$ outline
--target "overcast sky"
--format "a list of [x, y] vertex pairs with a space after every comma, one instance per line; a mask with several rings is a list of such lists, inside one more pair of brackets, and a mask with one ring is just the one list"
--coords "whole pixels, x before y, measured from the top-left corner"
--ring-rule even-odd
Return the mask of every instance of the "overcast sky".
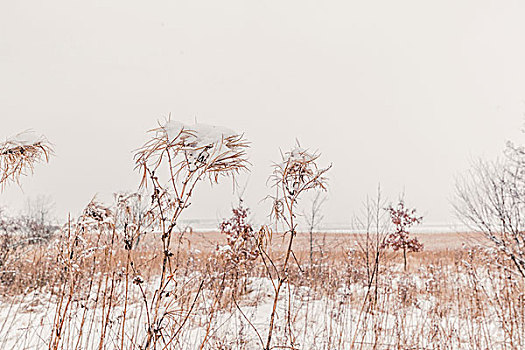
[[[168, 115], [185, 122], [198, 122], [225, 126], [243, 133], [252, 142], [251, 161], [253, 165], [246, 193], [247, 204], [255, 208], [259, 221], [265, 220], [266, 206], [260, 202], [268, 192], [266, 184], [271, 162], [279, 159], [279, 148], [286, 150], [298, 138], [303, 146], [322, 152], [321, 164], [333, 163], [325, 212], [327, 222], [349, 222], [367, 195], [373, 195], [379, 182], [392, 199], [404, 190], [408, 203], [424, 215], [427, 223], [448, 223], [456, 221], [451, 208], [454, 180], [477, 157], [493, 158], [500, 154], [507, 139], [521, 142], [525, 108], [525, 2], [500, 0], [383, 1], [228, 1], [137, 1], [123, 0], [83, 1], [16, 1], [0, 0], [0, 139], [30, 128], [45, 134], [54, 145], [56, 154], [47, 165], [38, 166], [34, 176], [23, 180], [23, 189], [13, 185], [0, 194], [0, 203], [18, 208], [27, 196], [51, 195], [56, 203], [56, 214], [65, 218], [68, 212], [75, 214], [98, 192], [103, 199], [115, 191], [137, 189], [138, 178], [134, 171], [133, 151], [146, 140], [146, 131]], [[236, 200], [230, 181], [212, 188], [202, 185], [186, 217], [214, 219], [229, 214], [229, 209]]]

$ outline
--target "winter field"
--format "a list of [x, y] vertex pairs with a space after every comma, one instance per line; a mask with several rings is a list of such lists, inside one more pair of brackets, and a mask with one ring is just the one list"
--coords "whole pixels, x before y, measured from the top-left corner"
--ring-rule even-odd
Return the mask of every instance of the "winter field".
[[[380, 192], [366, 200], [361, 211], [355, 215], [352, 232], [318, 232], [323, 214], [323, 192], [328, 187], [331, 165], [320, 166], [320, 154], [297, 145], [281, 154], [282, 159], [274, 164], [269, 179], [271, 212], [267, 223], [255, 225], [241, 197], [231, 216], [217, 223], [218, 231], [202, 233], [182, 224], [186, 207], [194, 205], [192, 191], [204, 181], [215, 183], [236, 177], [250, 166], [246, 150], [249, 146], [243, 135], [229, 129], [200, 124], [188, 125], [168, 120], [150, 132], [150, 139], [135, 153], [136, 169], [142, 177], [136, 192], [116, 193], [111, 204], [92, 199], [78, 217], [71, 217], [62, 225], [52, 225], [45, 220], [45, 208], [40, 207], [30, 216], [12, 216], [0, 211], [0, 349], [9, 349], [297, 349], [525, 349], [525, 249], [522, 216], [524, 150], [510, 145], [508, 163], [482, 163], [457, 185], [456, 213], [474, 229], [468, 233], [416, 232], [423, 219], [401, 199], [393, 203], [382, 198]], [[35, 163], [48, 160], [54, 150], [44, 137], [23, 133], [0, 145], [0, 184], [4, 186], [31, 172]]]
[[[288, 281], [277, 305], [273, 348], [329, 349], [518, 349], [525, 345], [523, 284], [505, 266], [505, 261], [493, 261], [492, 252], [475, 247], [484, 238], [474, 234], [423, 234], [419, 236], [428, 248], [435, 242], [441, 243], [430, 249], [409, 255], [408, 270], [404, 272], [400, 253], [386, 252], [374, 277], [370, 267], [374, 264], [362, 249], [364, 235], [326, 234], [317, 233], [315, 237], [313, 259], [310, 263], [308, 234], [297, 234], [296, 261], [290, 265]], [[3, 270], [0, 339], [2, 349], [38, 349], [49, 348], [72, 349], [139, 349], [147, 338], [148, 305], [158, 285], [162, 252], [154, 244], [159, 238], [153, 234], [128, 255], [120, 238], [93, 233], [86, 238], [71, 259], [65, 239], [55, 237], [46, 244], [31, 246], [17, 252], [10, 262], [12, 273]], [[174, 247], [171, 273], [167, 280], [159, 318], [155, 326], [160, 338], [158, 349], [264, 349], [277, 281], [269, 279], [262, 261], [256, 261], [248, 268], [233, 267], [215, 248], [227, 243], [220, 233], [192, 233], [180, 237]], [[271, 251], [277, 264], [286, 249], [281, 237], [273, 237]], [[129, 259], [135, 263], [131, 267], [125, 262]]]

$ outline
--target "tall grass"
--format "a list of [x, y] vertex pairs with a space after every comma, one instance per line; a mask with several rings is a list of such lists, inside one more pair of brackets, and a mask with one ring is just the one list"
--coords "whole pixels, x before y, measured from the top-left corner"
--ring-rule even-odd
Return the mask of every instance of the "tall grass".
[[[507, 260], [496, 252], [480, 249], [422, 252], [410, 254], [406, 274], [399, 258], [399, 253], [386, 252], [377, 275], [377, 284], [370, 284], [367, 274], [366, 256], [349, 241], [338, 241], [339, 249], [325, 249], [323, 262], [310, 264], [308, 246], [296, 247], [298, 264], [289, 265], [286, 285], [277, 305], [271, 348], [290, 348], [290, 337], [294, 338], [294, 348], [303, 349], [488, 349], [520, 349], [525, 340], [524, 313], [524, 286], [522, 280], [514, 275]], [[57, 242], [39, 246], [28, 255], [25, 263], [11, 267], [19, 270], [18, 280], [10, 284], [11, 296], [4, 295], [1, 311], [0, 343], [18, 348], [86, 349], [139, 349], [144, 347], [148, 331], [148, 314], [151, 310], [144, 300], [151, 300], [158, 284], [162, 254], [156, 246], [160, 234], [148, 233], [134, 251], [126, 250], [122, 238], [112, 239], [113, 231], [97, 227], [80, 236], [76, 222]], [[244, 272], [245, 284], [232, 277], [231, 262], [217, 254], [214, 246], [204, 251], [193, 251], [183, 245], [180, 250], [180, 263], [166, 288], [173, 297], [166, 296], [161, 327], [166, 340], [157, 342], [156, 349], [262, 349], [262, 336], [269, 331], [268, 324], [273, 307], [274, 289], [261, 259]], [[133, 272], [126, 282], [125, 263], [128, 253], [133, 255]], [[283, 254], [287, 250], [277, 241], [267, 248]], [[369, 298], [370, 292], [377, 288], [377, 298]], [[29, 282], [24, 276], [42, 276]]]
[[[331, 349], [517, 349], [525, 347], [525, 285], [506, 251], [471, 246], [451, 250], [413, 251], [401, 265], [399, 253], [383, 249], [390, 230], [382, 196], [366, 202], [363, 216], [357, 221], [363, 234], [333, 236], [329, 239], [315, 240], [313, 230], [302, 237], [297, 228], [298, 203], [304, 192], [326, 188], [328, 168], [318, 167], [318, 154], [297, 147], [284, 154], [270, 178], [274, 191], [272, 216], [284, 227], [273, 231], [263, 225], [258, 231], [247, 223], [247, 211], [241, 207], [221, 227], [223, 241], [194, 249], [198, 234], [179, 229], [178, 222], [191, 202], [194, 189], [204, 179], [214, 183], [248, 169], [244, 136], [227, 129], [168, 121], [152, 131], [150, 140], [136, 152], [136, 166], [143, 176], [139, 193], [118, 193], [113, 203], [103, 204], [93, 198], [78, 218], [69, 218], [63, 228], [46, 240], [30, 245], [12, 245], [1, 258], [0, 348], [70, 350], [75, 349]], [[46, 160], [51, 151], [45, 140], [20, 140], [6, 142], [0, 150], [1, 182], [15, 181], [37, 161]]]

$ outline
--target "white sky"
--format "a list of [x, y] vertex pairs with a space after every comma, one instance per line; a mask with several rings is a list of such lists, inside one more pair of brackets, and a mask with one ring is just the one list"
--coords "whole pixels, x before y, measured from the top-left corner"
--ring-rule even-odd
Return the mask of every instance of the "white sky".
[[[252, 169], [246, 198], [262, 220], [266, 207], [258, 202], [267, 195], [266, 181], [272, 160], [278, 160], [279, 148], [286, 149], [298, 138], [303, 146], [321, 150], [324, 164], [332, 163], [330, 191], [325, 210], [326, 222], [348, 222], [368, 194], [374, 194], [379, 181], [386, 194], [394, 198], [404, 189], [408, 203], [425, 215], [427, 223], [448, 223], [456, 220], [449, 204], [453, 194], [454, 176], [467, 169], [470, 160], [479, 156], [491, 158], [500, 154], [507, 138], [520, 142], [525, 104], [525, 2], [500, 0], [383, 1], [211, 1], [145, 1], [115, 0], [93, 1], [5, 1], [0, 1], [0, 139], [30, 128], [45, 134], [55, 145], [56, 155], [47, 166], [38, 166], [34, 177], [23, 180], [23, 190], [13, 185], [0, 194], [0, 202], [17, 208], [27, 195], [52, 194], [58, 215], [76, 214], [97, 192], [103, 197], [117, 190], [136, 189], [139, 180], [133, 170], [132, 150], [144, 143], [146, 131], [171, 112], [173, 119], [221, 125], [242, 131], [252, 143]], [[229, 182], [211, 189], [207, 186], [201, 187], [187, 217], [215, 218], [227, 215], [234, 199]]]

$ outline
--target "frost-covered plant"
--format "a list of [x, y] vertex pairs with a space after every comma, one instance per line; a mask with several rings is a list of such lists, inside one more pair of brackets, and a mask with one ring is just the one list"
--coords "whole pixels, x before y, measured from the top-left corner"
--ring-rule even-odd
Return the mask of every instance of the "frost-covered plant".
[[391, 225], [389, 214], [384, 209], [386, 206], [386, 199], [383, 198], [379, 184], [375, 198], [367, 197], [363, 205], [361, 213], [355, 217], [355, 228], [364, 233], [357, 236], [357, 246], [360, 253], [354, 256], [362, 258], [356, 260], [358, 263], [353, 262], [349, 264], [351, 269], [359, 269], [358, 264], [362, 263], [366, 271], [366, 283], [369, 291], [373, 289], [373, 293], [370, 291], [369, 298], [375, 302], [368, 305], [371, 307], [376, 305], [378, 300], [379, 282], [379, 277], [384, 265], [383, 261], [385, 257], [385, 242], [389, 234]]
[[[241, 134], [226, 128], [202, 124], [187, 125], [177, 121], [169, 121], [152, 131], [154, 135], [136, 154], [136, 163], [143, 176], [141, 185], [147, 186], [152, 173], [156, 172], [167, 161], [170, 181], [185, 181], [194, 182], [199, 179], [207, 176], [212, 182], [217, 182], [220, 176], [230, 176], [246, 169], [248, 164], [245, 151], [248, 145]], [[182, 191], [180, 197], [186, 194]]]
[[[317, 163], [320, 156], [318, 153], [310, 151], [301, 147], [298, 145], [282, 155], [282, 161], [273, 165], [273, 172], [269, 179], [273, 187], [276, 192], [275, 196], [268, 196], [273, 201], [272, 216], [278, 221], [284, 222], [287, 229], [285, 233], [289, 235], [289, 240], [285, 255], [284, 261], [280, 269], [275, 268], [275, 272], [277, 279], [277, 284], [272, 281], [275, 292], [266, 345], [265, 349], [270, 349], [271, 345], [275, 316], [280, 293], [283, 285], [287, 280], [288, 274], [288, 267], [290, 258], [293, 254], [293, 240], [296, 234], [296, 212], [299, 198], [306, 192], [317, 189], [322, 190], [326, 190], [327, 182], [325, 175], [331, 166], [324, 168], [319, 167]], [[269, 268], [267, 273], [272, 277]], [[291, 340], [293, 346], [294, 340]]]
[[[303, 214], [305, 218], [308, 229], [309, 237], [309, 247], [310, 267], [313, 267], [314, 261], [313, 257], [314, 251], [313, 244], [314, 246], [314, 231], [319, 228], [320, 225], [324, 218], [322, 214], [322, 207], [328, 197], [322, 195], [319, 191], [315, 196], [313, 200], [309, 211]], [[322, 258], [324, 246], [326, 235], [323, 235], [323, 242], [319, 245], [321, 257]]]
[[395, 207], [391, 205], [385, 209], [389, 212], [391, 221], [394, 226], [394, 231], [387, 236], [384, 245], [386, 247], [391, 247], [394, 251], [403, 250], [404, 265], [404, 269], [406, 272], [407, 264], [407, 252], [418, 252], [423, 250], [423, 244], [415, 237], [411, 237], [408, 230], [413, 225], [421, 223], [423, 218], [416, 215], [416, 209], [412, 209], [406, 208], [403, 200], [400, 200]]
[[[58, 295], [49, 348], [54, 349], [60, 349], [64, 332], [66, 319], [70, 318], [74, 299], [80, 298], [88, 302], [92, 289], [96, 283], [94, 279], [98, 279], [98, 286], [97, 297], [106, 298], [106, 292], [110, 289], [109, 279], [100, 274], [95, 274], [96, 270], [106, 268], [114, 251], [112, 245], [116, 237], [114, 214], [112, 209], [93, 198], [85, 208], [80, 216], [74, 221], [70, 220], [63, 228], [53, 247], [56, 255], [55, 259], [60, 267], [59, 278], [62, 283], [56, 291]], [[104, 251], [105, 262], [97, 261], [97, 251]], [[100, 341], [104, 341], [103, 336]]]
[[[21, 177], [29, 172], [33, 172], [35, 164], [43, 160], [47, 162], [52, 153], [52, 149], [50, 144], [44, 136], [38, 135], [30, 131], [26, 131], [8, 139], [0, 144], [0, 193], [9, 181], [19, 183]], [[0, 211], [0, 225], [2, 232], [0, 235], [0, 268], [5, 264], [8, 259], [9, 254], [15, 249], [17, 245], [31, 243], [30, 241], [18, 239], [16, 244], [11, 238], [12, 234], [22, 232], [27, 234], [29, 230], [42, 230], [42, 233], [46, 233], [49, 228], [42, 224], [38, 225], [36, 221], [27, 219], [23, 224], [21, 220], [5, 219]]]
[[147, 225], [146, 220], [146, 210], [143, 204], [142, 195], [136, 192], [128, 193], [122, 192], [114, 194], [115, 204], [115, 223], [119, 232], [123, 237], [125, 249], [129, 251], [136, 245], [137, 245], [141, 234]]
[[226, 128], [201, 124], [188, 125], [174, 121], [168, 121], [152, 131], [153, 137], [135, 154], [136, 165], [142, 174], [141, 187], [151, 187], [151, 207], [148, 213], [151, 220], [162, 232], [161, 236], [163, 253], [161, 274], [158, 287], [150, 304], [151, 308], [147, 339], [143, 347], [147, 349], [151, 347], [155, 348], [158, 340], [163, 339], [161, 326], [163, 315], [159, 312], [164, 291], [167, 286], [166, 279], [173, 274], [172, 265], [170, 261], [173, 254], [170, 249], [171, 238], [180, 215], [189, 205], [195, 187], [200, 180], [207, 179], [212, 183], [217, 183], [221, 177], [235, 177], [239, 172], [247, 169], [248, 164], [246, 152], [248, 145], [241, 134]]
[[6, 140], [6, 141], [0, 144], [0, 188], [3, 189], [7, 182], [19, 182], [21, 176], [29, 172], [33, 172], [35, 164], [42, 161], [48, 162], [50, 156], [53, 152], [50, 144], [44, 136], [35, 134], [34, 132], [26, 131]]
[[[43, 243], [49, 239], [56, 228], [46, 220], [40, 220], [33, 217], [23, 215], [17, 216], [12, 216], [7, 214], [0, 207], [0, 272], [3, 268], [11, 260], [15, 260], [21, 258], [12, 254], [16, 252], [19, 254], [25, 248], [35, 244]], [[8, 275], [0, 273], [0, 281], [4, 283], [4, 278]]]
[[[13, 249], [13, 234], [18, 234], [21, 228], [21, 225], [11, 218], [5, 215], [4, 211], [0, 207], [0, 271], [2, 271], [7, 261], [10, 254]], [[3, 273], [0, 277], [1, 277], [2, 283], [5, 277]]]
[[326, 190], [326, 179], [324, 175], [331, 168], [318, 168], [317, 161], [320, 155], [314, 152], [304, 149], [298, 145], [282, 155], [282, 161], [273, 165], [273, 174], [269, 177], [273, 187], [276, 191], [276, 196], [270, 196], [274, 203], [272, 213], [277, 221], [283, 220], [293, 234], [296, 225], [292, 222], [296, 215], [291, 215], [296, 208], [300, 195], [307, 191], [314, 189]]
[[158, 225], [163, 233], [164, 251], [169, 249], [170, 237], [177, 224], [178, 219], [183, 210], [188, 207], [195, 187], [200, 180], [207, 178], [213, 183], [217, 183], [220, 177], [233, 177], [241, 171], [247, 169], [248, 162], [245, 149], [249, 146], [242, 135], [229, 129], [202, 124], [186, 125], [180, 122], [170, 121], [153, 130], [153, 138], [136, 152], [136, 165], [142, 175], [141, 187], [152, 187], [151, 196], [151, 207], [147, 215]]
[[[109, 239], [103, 239], [114, 232], [115, 224], [112, 208], [103, 204], [94, 197], [86, 206], [80, 216], [75, 220], [70, 219], [66, 225], [62, 228], [55, 247], [58, 250], [57, 259], [62, 266], [65, 273], [63, 277], [67, 279], [69, 274], [79, 270], [86, 258], [89, 258], [96, 251], [103, 248]], [[69, 282], [74, 284], [81, 276], [77, 274], [73, 274]], [[93, 240], [91, 236], [99, 236]]]
[[506, 158], [496, 161], [490, 161], [480, 160], [473, 164], [469, 172], [456, 181], [456, 195], [457, 199], [454, 205], [457, 214], [469, 227], [484, 234], [494, 247], [508, 258], [516, 268], [516, 272], [525, 278], [525, 147], [517, 146], [509, 143], [505, 153]]
[[[101, 303], [107, 308], [107, 316], [102, 323], [100, 345], [105, 342], [104, 335], [111, 322], [109, 315], [117, 311], [113, 306], [116, 291], [115, 286], [124, 282], [123, 311], [119, 315], [121, 331], [120, 336], [120, 348], [124, 348], [126, 338], [125, 327], [127, 318], [128, 290], [132, 280], [136, 283], [141, 278], [138, 274], [139, 264], [133, 264], [132, 250], [136, 248], [139, 237], [148, 229], [141, 195], [137, 193], [116, 193], [113, 202], [107, 205], [94, 198], [88, 203], [78, 218], [69, 220], [62, 229], [51, 249], [46, 253], [46, 257], [56, 261], [60, 268], [57, 274], [60, 281], [59, 286], [56, 290], [58, 300], [50, 345], [51, 349], [68, 348], [68, 344], [63, 344], [63, 330], [71, 325], [64, 325], [64, 320], [74, 312], [72, 302], [80, 301], [85, 308], [96, 307]], [[122, 266], [120, 253], [125, 253], [126, 265]], [[79, 334], [85, 331], [84, 320], [78, 330]]]
[[406, 306], [410, 306], [417, 303], [416, 295], [417, 289], [417, 285], [414, 277], [411, 275], [406, 274], [406, 275], [400, 277], [397, 281], [396, 285], [397, 293], [397, 297], [399, 301], [400, 305]]
[[218, 247], [218, 252], [228, 263], [231, 267], [244, 270], [248, 268], [248, 265], [258, 258], [260, 253], [258, 243], [258, 233], [254, 231], [253, 227], [248, 221], [249, 209], [244, 207], [241, 202], [237, 208], [233, 208], [231, 217], [222, 221], [219, 226], [221, 233], [226, 235], [227, 244]]

